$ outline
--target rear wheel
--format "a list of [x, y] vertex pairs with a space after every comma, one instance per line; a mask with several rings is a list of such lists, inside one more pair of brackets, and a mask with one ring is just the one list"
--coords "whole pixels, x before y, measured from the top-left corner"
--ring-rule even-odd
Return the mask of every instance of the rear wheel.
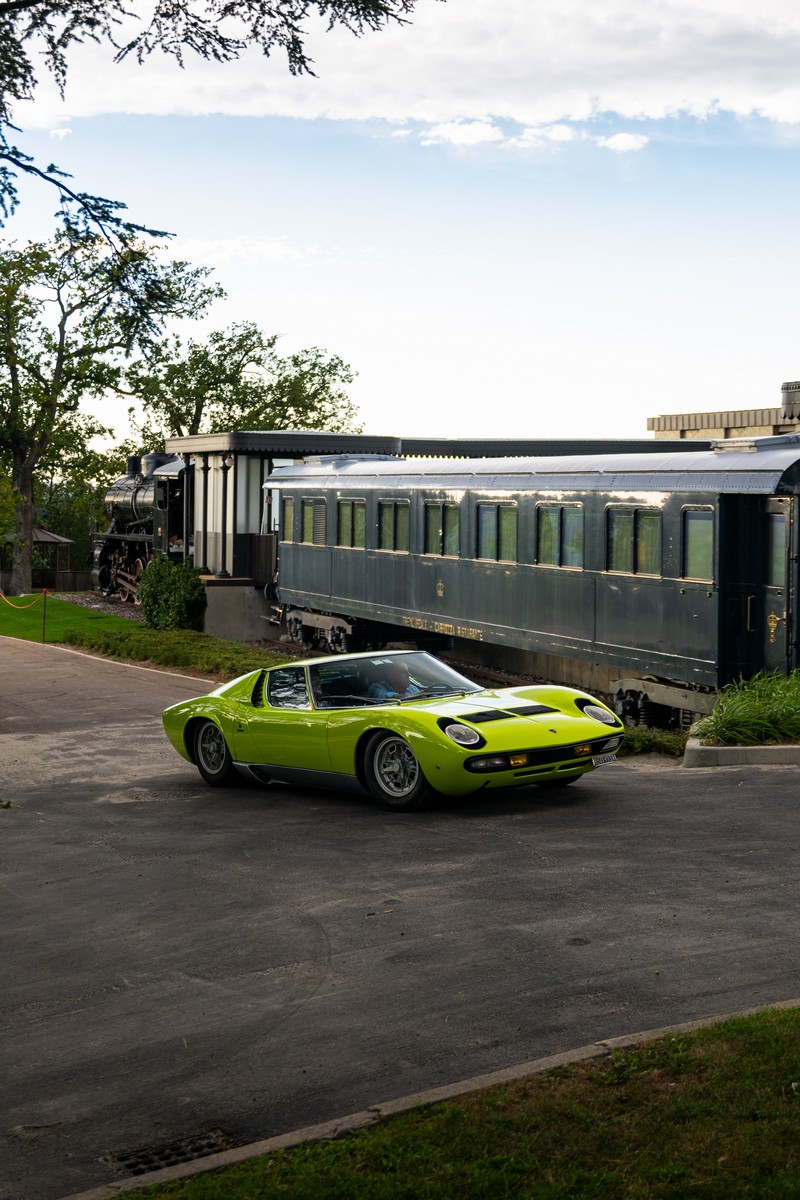
[[199, 772], [205, 781], [212, 786], [229, 786], [238, 777], [222, 731], [213, 721], [205, 720], [196, 728], [194, 736], [194, 759]]
[[394, 811], [416, 811], [422, 808], [433, 792], [411, 747], [401, 736], [384, 732], [378, 732], [372, 736], [367, 746], [365, 760], [365, 773], [370, 792], [383, 808]]

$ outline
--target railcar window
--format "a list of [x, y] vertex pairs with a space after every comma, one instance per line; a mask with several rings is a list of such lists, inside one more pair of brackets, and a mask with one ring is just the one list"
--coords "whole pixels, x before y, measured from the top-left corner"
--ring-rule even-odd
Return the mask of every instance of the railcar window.
[[653, 575], [661, 575], [661, 514], [657, 512], [649, 512], [638, 510], [636, 516], [635, 568], [638, 573]]
[[515, 562], [517, 558], [517, 510], [515, 505], [478, 504], [478, 537], [477, 558], [484, 559]]
[[562, 506], [540, 505], [537, 510], [537, 531], [536, 562], [543, 565], [583, 568], [583, 509], [579, 506]]
[[302, 542], [317, 545], [325, 545], [327, 541], [326, 516], [326, 503], [324, 499], [302, 499]]
[[294, 537], [294, 517], [295, 509], [294, 498], [283, 498], [282, 505], [282, 540], [287, 541], [293, 541]]
[[379, 533], [378, 548], [384, 550], [391, 550], [401, 552], [408, 552], [410, 545], [410, 507], [408, 501], [380, 501], [379, 506]]
[[454, 504], [425, 503], [425, 528], [424, 553], [445, 556], [458, 556], [460, 552], [460, 514], [458, 506]]
[[661, 574], [661, 513], [653, 510], [627, 508], [623, 509], [609, 509], [607, 515], [607, 570], [612, 572], [644, 574], [657, 576]]
[[584, 544], [583, 508], [576, 506], [562, 508], [561, 549], [561, 566], [579, 568], [583, 568]]
[[366, 516], [366, 506], [364, 500], [344, 500], [338, 502], [338, 545], [353, 548], [364, 548], [365, 544]]
[[683, 514], [683, 577], [693, 579], [712, 581], [713, 577], [713, 549], [714, 531], [713, 512], [700, 510], [685, 510]]
[[630, 510], [609, 510], [607, 517], [607, 570], [614, 572], [633, 573], [634, 557], [633, 531], [634, 527], [634, 511]]
[[782, 514], [766, 514], [766, 552], [767, 556], [766, 571], [766, 586], [784, 587], [786, 580], [786, 517]]

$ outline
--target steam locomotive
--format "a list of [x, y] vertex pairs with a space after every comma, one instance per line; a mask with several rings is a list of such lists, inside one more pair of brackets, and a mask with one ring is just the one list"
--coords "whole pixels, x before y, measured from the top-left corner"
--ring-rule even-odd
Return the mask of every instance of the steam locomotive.
[[120, 595], [123, 599], [135, 601], [139, 581], [149, 561], [160, 552], [178, 560], [183, 557], [185, 530], [188, 524], [186, 506], [189, 499], [187, 487], [189, 473], [182, 458], [161, 453], [151, 453], [141, 457], [135, 456], [127, 459], [127, 474], [111, 483], [104, 498], [104, 510], [109, 522], [106, 532], [96, 535], [93, 542], [92, 587], [106, 595]]

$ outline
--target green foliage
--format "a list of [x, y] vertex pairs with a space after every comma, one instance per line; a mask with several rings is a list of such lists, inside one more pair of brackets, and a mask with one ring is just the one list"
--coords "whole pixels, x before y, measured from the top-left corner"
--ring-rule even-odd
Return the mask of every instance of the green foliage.
[[268, 652], [255, 645], [230, 642], [190, 630], [156, 630], [126, 619], [108, 618], [116, 624], [106, 626], [85, 624], [67, 629], [61, 638], [66, 644], [99, 653], [107, 657], [120, 660], [146, 663], [208, 677], [230, 679], [254, 670], [288, 661], [286, 656]]
[[143, 351], [160, 339], [164, 318], [196, 318], [222, 291], [206, 282], [208, 270], [190, 268], [185, 262], [160, 263], [155, 247], [133, 243], [115, 252], [102, 237], [59, 234], [52, 242], [0, 249], [0, 462], [8, 469], [17, 500], [11, 592], [31, 591], [31, 537], [37, 498], [41, 491], [38, 476], [50, 466], [88, 455], [88, 440], [103, 428], [79, 413], [84, 399], [100, 397], [119, 386], [124, 359], [136, 350]]
[[160, 630], [181, 629], [202, 631], [207, 600], [205, 589], [198, 571], [187, 563], [174, 564], [164, 557], [153, 559], [148, 565], [139, 583], [138, 594], [147, 625], [151, 628]]
[[652, 753], [678, 758], [683, 756], [689, 733], [654, 728], [636, 727], [626, 727], [624, 743], [618, 752], [619, 757], [638, 755]]
[[695, 732], [701, 742], [708, 745], [759, 745], [800, 743], [800, 671], [789, 676], [760, 672], [749, 680], [741, 680], [728, 686], [722, 690], [712, 711], [695, 725]]
[[146, 356], [132, 363], [126, 370], [126, 390], [140, 401], [145, 419], [140, 423], [133, 408], [129, 411], [137, 443], [130, 452], [161, 448], [165, 437], [238, 430], [303, 429], [358, 432], [357, 412], [345, 389], [354, 380], [354, 373], [342, 359], [314, 347], [282, 358], [277, 351], [277, 336], [267, 336], [253, 322], [243, 322], [210, 334], [203, 342], [172, 337], [148, 349]]

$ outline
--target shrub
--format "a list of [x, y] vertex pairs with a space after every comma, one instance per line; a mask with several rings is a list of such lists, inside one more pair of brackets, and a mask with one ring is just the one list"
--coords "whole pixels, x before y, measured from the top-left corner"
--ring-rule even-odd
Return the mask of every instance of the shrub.
[[697, 723], [695, 730], [702, 744], [719, 745], [754, 745], [796, 743], [800, 742], [800, 671], [788, 676], [761, 672], [749, 680], [733, 683], [722, 690], [712, 711]]
[[185, 629], [202, 631], [207, 600], [204, 586], [198, 571], [187, 563], [174, 564], [165, 558], [156, 558], [149, 563], [139, 583], [138, 594], [146, 624], [153, 629]]

